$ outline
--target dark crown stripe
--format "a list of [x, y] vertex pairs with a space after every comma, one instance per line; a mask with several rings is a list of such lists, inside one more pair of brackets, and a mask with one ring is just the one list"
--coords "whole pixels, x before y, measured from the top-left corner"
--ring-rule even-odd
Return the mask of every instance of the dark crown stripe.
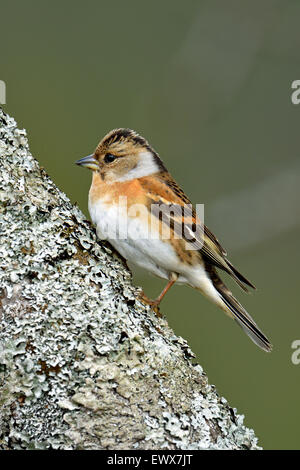
[[111, 132], [103, 143], [105, 146], [109, 146], [110, 144], [115, 143], [122, 140], [127, 139], [131, 140], [135, 144], [140, 145], [146, 148], [150, 152], [151, 152], [154, 158], [155, 162], [158, 166], [159, 170], [165, 173], [167, 170], [165, 166], [159, 156], [155, 151], [149, 144], [146, 139], [145, 139], [134, 131], [128, 128], [120, 128], [112, 131]]

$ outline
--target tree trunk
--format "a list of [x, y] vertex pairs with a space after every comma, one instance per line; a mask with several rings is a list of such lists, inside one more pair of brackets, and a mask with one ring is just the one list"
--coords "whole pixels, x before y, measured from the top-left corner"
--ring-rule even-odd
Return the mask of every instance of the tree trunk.
[[98, 241], [94, 231], [79, 210], [54, 184], [30, 153], [25, 131], [17, 129], [15, 121], [0, 109], [0, 198], [1, 202], [0, 231], [0, 313], [1, 323], [0, 346], [0, 448], [5, 449], [209, 449], [257, 449], [257, 440], [253, 431], [243, 426], [243, 420], [209, 384], [201, 366], [192, 362], [193, 354], [185, 340], [174, 335], [165, 318], [158, 318], [150, 307], [138, 300], [139, 290], [131, 284], [131, 275], [124, 262], [107, 243]]

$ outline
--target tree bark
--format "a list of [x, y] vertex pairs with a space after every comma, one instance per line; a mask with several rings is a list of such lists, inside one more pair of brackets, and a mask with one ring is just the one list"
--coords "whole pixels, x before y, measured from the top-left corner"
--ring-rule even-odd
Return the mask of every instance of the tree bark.
[[14, 120], [0, 109], [0, 199], [1, 203], [0, 228], [0, 330], [0, 449], [11, 449], [257, 449], [257, 440], [253, 431], [243, 426], [243, 416], [239, 416], [208, 382], [201, 366], [193, 363], [194, 356], [185, 340], [174, 335], [165, 318], [158, 318], [150, 307], [138, 300], [139, 290], [131, 284], [131, 275], [124, 262], [107, 243], [97, 240], [95, 233], [80, 211], [54, 184], [30, 153], [25, 130], [19, 130]]

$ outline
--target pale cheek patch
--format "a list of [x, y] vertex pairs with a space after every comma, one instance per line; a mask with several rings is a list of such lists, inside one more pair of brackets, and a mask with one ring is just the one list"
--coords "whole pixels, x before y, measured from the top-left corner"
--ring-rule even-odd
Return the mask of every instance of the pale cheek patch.
[[139, 153], [139, 159], [137, 165], [126, 173], [126, 174], [118, 178], [116, 181], [119, 182], [127, 181], [147, 176], [158, 172], [159, 168], [153, 157], [152, 153], [148, 151], [143, 151]]

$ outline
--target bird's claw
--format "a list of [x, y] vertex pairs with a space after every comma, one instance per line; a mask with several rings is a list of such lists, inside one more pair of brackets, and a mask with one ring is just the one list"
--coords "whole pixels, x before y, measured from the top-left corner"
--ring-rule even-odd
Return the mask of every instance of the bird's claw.
[[153, 300], [147, 297], [144, 292], [142, 292], [139, 297], [139, 298], [143, 303], [148, 305], [151, 306], [156, 315], [160, 318], [162, 317], [159, 307], [160, 301], [157, 299]]

